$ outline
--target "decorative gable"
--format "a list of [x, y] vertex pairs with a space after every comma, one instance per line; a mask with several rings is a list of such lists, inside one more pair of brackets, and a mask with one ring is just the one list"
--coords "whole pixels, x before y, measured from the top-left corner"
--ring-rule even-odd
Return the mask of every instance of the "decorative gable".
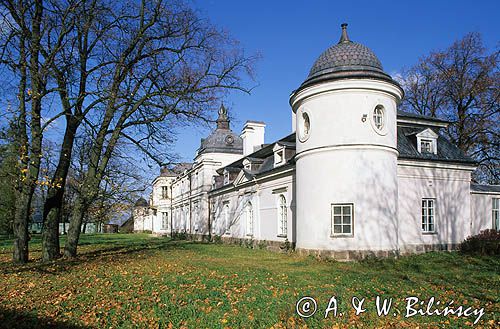
[[416, 133], [417, 143], [417, 149], [419, 153], [428, 153], [437, 154], [437, 144], [438, 134], [433, 131], [432, 129], [428, 128], [421, 132], [417, 134]]

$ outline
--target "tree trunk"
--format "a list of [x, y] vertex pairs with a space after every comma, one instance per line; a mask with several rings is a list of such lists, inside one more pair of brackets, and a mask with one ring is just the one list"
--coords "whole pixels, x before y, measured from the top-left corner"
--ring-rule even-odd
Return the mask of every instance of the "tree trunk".
[[67, 235], [67, 240], [64, 249], [64, 256], [71, 258], [75, 258], [77, 255], [77, 249], [81, 228], [82, 223], [86, 208], [82, 198], [80, 196], [76, 198], [72, 213]]
[[14, 221], [13, 226], [15, 238], [14, 242], [13, 251], [13, 262], [18, 263], [24, 263], [28, 262], [29, 253], [28, 252], [29, 232], [28, 234], [29, 211], [31, 203], [32, 195], [29, 191], [25, 189], [17, 193], [16, 198], [16, 207]]
[[47, 192], [47, 197], [44, 205], [43, 220], [44, 223], [42, 235], [42, 261], [48, 261], [56, 259], [60, 257], [59, 230], [59, 226], [64, 196], [64, 192], [66, 179], [70, 165], [75, 136], [78, 125], [72, 118], [68, 118], [64, 137], [57, 168]]

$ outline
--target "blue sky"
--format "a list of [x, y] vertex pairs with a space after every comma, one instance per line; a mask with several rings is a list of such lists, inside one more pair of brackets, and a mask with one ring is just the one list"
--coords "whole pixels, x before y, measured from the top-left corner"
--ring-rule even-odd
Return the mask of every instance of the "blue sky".
[[[500, 25], [499, 20], [500, 5], [498, 1], [327, 1], [282, 1], [192, 0], [195, 7], [214, 24], [227, 30], [232, 36], [240, 41], [247, 54], [259, 53], [262, 57], [256, 66], [256, 87], [250, 95], [239, 93], [230, 94], [225, 102], [235, 119], [232, 123], [232, 129], [239, 133], [245, 120], [257, 120], [266, 122], [266, 142], [271, 142], [291, 132], [290, 108], [287, 101], [291, 92], [301, 84], [316, 58], [328, 47], [338, 42], [341, 23], [347, 22], [350, 39], [370, 47], [380, 59], [386, 72], [392, 75], [416, 63], [419, 57], [426, 55], [431, 51], [445, 48], [469, 32], [476, 31], [481, 33], [487, 48], [493, 49], [499, 46]], [[191, 161], [202, 137], [210, 133], [210, 129], [199, 127], [190, 127], [178, 135], [175, 150], [184, 161]]]

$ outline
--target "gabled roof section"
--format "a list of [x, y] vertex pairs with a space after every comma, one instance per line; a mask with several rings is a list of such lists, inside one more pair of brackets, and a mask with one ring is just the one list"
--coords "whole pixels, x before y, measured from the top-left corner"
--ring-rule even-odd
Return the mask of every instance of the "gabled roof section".
[[500, 185], [491, 185], [477, 184], [471, 183], [471, 192], [481, 193], [484, 194], [500, 194]]
[[427, 128], [416, 134], [416, 137], [425, 138], [431, 138], [436, 139], [440, 136], [430, 128]]
[[185, 171], [191, 169], [193, 165], [192, 163], [182, 162], [183, 163], [178, 163], [173, 166], [169, 167], [162, 167], [160, 170], [160, 177], [176, 177], [181, 174]]
[[[428, 127], [427, 128], [417, 127], [399, 127], [397, 129], [397, 147], [399, 154], [399, 159], [422, 160], [434, 161], [453, 162], [475, 165], [476, 161], [464, 154], [464, 152], [450, 142], [444, 137]], [[428, 130], [437, 135], [437, 154], [431, 153], [422, 153], [418, 152], [416, 135], [422, 133], [427, 130]]]
[[239, 185], [248, 181], [251, 181], [254, 177], [254, 175], [249, 171], [245, 169], [242, 169], [236, 178], [233, 183], [235, 186]]
[[[274, 148], [276, 144], [282, 145], [292, 149], [295, 149], [295, 132], [273, 143], [265, 145], [260, 149], [252, 153], [245, 157], [243, 157], [225, 167], [216, 170], [218, 174], [223, 174], [225, 170], [240, 170], [245, 173], [245, 177], [249, 179], [272, 170], [275, 169], [274, 162]], [[250, 171], [244, 168], [244, 164], [248, 162], [260, 163], [257, 170]], [[288, 159], [286, 164], [294, 164], [294, 157]], [[239, 174], [235, 182], [240, 178]]]
[[397, 121], [398, 125], [403, 124], [423, 126], [428, 126], [444, 128], [448, 126], [451, 122], [446, 120], [434, 117], [423, 115], [397, 110]]

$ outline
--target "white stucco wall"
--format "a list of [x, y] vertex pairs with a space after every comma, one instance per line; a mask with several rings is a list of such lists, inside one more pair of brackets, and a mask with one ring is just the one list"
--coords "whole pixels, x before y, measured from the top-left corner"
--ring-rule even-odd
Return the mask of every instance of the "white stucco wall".
[[[213, 222], [212, 233], [218, 235], [237, 238], [252, 238], [256, 240], [278, 241], [283, 242], [287, 239], [291, 242], [295, 241], [295, 199], [294, 192], [295, 176], [293, 168], [284, 169], [282, 172], [274, 173], [255, 182], [250, 182], [244, 183], [239, 186], [227, 188], [212, 197], [213, 202], [212, 206]], [[287, 206], [287, 236], [278, 236], [278, 199], [281, 194], [285, 197]], [[245, 206], [248, 202], [252, 203], [254, 224], [253, 234], [249, 235], [247, 231]], [[224, 208], [226, 204], [229, 206], [229, 217], [227, 222], [225, 221]]]
[[[440, 165], [433, 163], [427, 163], [407, 161], [399, 161], [398, 172], [399, 191], [398, 195], [399, 225], [399, 243], [402, 251], [411, 250], [413, 246], [419, 245], [442, 244], [456, 244], [464, 240], [471, 232], [471, 219], [470, 176], [473, 168]], [[423, 233], [421, 228], [422, 218], [422, 198], [430, 198], [435, 199], [435, 234]]]
[[[292, 96], [291, 100], [292, 108], [297, 114], [297, 130], [300, 138], [302, 112], [308, 113], [310, 120], [310, 134], [306, 141], [298, 139], [296, 147], [297, 203], [297, 247], [301, 249], [338, 250], [395, 250], [397, 246], [397, 193], [396, 106], [401, 96], [401, 91], [394, 85], [382, 81], [352, 80], [341, 80], [307, 88]], [[353, 204], [354, 209], [353, 234], [341, 236], [332, 234], [332, 204]], [[374, 128], [373, 115], [374, 108], [380, 105], [384, 106], [384, 128], [380, 131]]]
[[471, 194], [471, 219], [472, 217], [471, 235], [476, 235], [481, 231], [487, 229], [493, 229], [493, 219], [492, 214], [493, 198], [497, 198], [500, 199], [500, 193], [492, 193], [490, 194], [473, 192]]

